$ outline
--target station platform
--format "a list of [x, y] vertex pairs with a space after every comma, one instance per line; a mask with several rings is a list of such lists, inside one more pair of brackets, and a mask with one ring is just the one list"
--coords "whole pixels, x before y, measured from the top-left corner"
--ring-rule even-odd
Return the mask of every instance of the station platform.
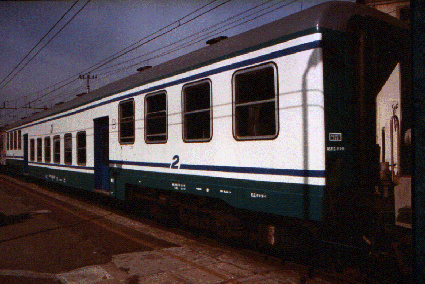
[[311, 278], [307, 277], [307, 268], [296, 264], [287, 262], [256, 252], [231, 248], [204, 237], [196, 237], [150, 223], [132, 219], [74, 198], [45, 189], [40, 186], [6, 176], [0, 175], [0, 283], [59, 283], [74, 284], [88, 283], [111, 284], [124, 283], [128, 284], [145, 283], [241, 283], [247, 284], [276, 283], [306, 284], [319, 283], [345, 283], [322, 275], [315, 275]]

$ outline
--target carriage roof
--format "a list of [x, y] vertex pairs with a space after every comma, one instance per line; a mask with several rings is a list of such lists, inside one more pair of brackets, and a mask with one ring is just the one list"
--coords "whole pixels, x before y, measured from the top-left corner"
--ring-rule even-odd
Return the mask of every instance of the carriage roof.
[[349, 20], [354, 16], [369, 16], [396, 26], [405, 27], [400, 21], [388, 15], [366, 6], [348, 2], [326, 2], [283, 18], [213, 44], [145, 70], [104, 86], [80, 97], [56, 106], [15, 123], [6, 128], [10, 129], [84, 105], [147, 83], [198, 68], [228, 58], [267, 46], [286, 37], [309, 30], [330, 29], [345, 32], [348, 28]]

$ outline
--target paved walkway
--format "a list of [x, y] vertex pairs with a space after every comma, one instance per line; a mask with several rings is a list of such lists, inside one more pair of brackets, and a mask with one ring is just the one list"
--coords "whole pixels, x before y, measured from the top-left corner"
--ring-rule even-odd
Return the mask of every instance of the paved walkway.
[[[181, 283], [242, 283], [246, 284], [285, 283], [301, 284], [324, 283], [344, 283], [326, 280], [321, 276], [315, 276], [310, 279], [306, 278], [307, 273], [306, 268], [289, 263], [283, 263], [279, 260], [256, 253], [227, 248], [212, 241], [207, 241], [201, 237], [197, 240], [180, 234], [169, 229], [163, 229], [130, 219], [96, 207], [57, 193], [47, 191], [35, 185], [25, 184], [33, 190], [46, 196], [68, 203], [79, 210], [87, 210], [90, 215], [101, 216], [109, 222], [113, 222], [120, 226], [125, 226], [130, 228], [159, 241], [174, 244], [174, 246], [160, 246], [154, 245], [146, 250], [114, 254], [106, 263], [87, 266], [67, 271], [53, 272], [48, 268], [35, 270], [25, 263], [20, 263], [19, 267], [0, 267], [0, 283], [34, 283], [95, 284], [111, 284], [124, 283], [128, 284]], [[27, 199], [13, 196], [0, 188], [0, 210], [3, 214], [3, 221], [8, 216], [23, 216], [22, 222], [0, 226], [0, 239], [4, 238], [14, 225], [16, 233], [29, 223], [24, 218], [30, 206]], [[28, 245], [36, 245], [28, 243], [37, 240], [24, 237], [18, 238], [23, 252]], [[1, 252], [7, 253], [8, 242], [0, 242]], [[49, 211], [38, 213], [46, 219]], [[66, 254], [67, 247], [63, 247], [63, 251], [56, 254]], [[23, 181], [12, 181], [18, 185], [24, 185]], [[37, 219], [33, 218], [32, 225], [37, 224]], [[12, 178], [7, 178], [10, 183]], [[16, 246], [12, 247], [17, 250]]]

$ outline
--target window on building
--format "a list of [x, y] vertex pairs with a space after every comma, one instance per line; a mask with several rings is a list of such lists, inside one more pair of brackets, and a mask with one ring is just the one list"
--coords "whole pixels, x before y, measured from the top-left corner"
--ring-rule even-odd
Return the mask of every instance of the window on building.
[[35, 141], [36, 140], [32, 139], [30, 141], [30, 161], [35, 161]]
[[268, 64], [235, 72], [233, 79], [234, 97], [233, 111], [234, 115], [234, 137], [238, 140], [261, 139], [271, 139], [276, 137], [278, 133], [278, 117], [277, 88], [276, 67], [272, 64]]
[[183, 87], [183, 137], [185, 142], [193, 142], [210, 141], [212, 134], [212, 130], [211, 93], [211, 85], [210, 81], [204, 81], [188, 85]]
[[42, 138], [37, 138], [37, 162], [42, 162]]
[[165, 143], [167, 140], [167, 104], [166, 95], [165, 91], [160, 93], [152, 94], [145, 96], [145, 141], [148, 143]]
[[59, 165], [61, 158], [60, 160], [61, 154], [60, 136], [58, 135], [53, 137], [53, 147], [54, 163], [58, 163]]
[[64, 163], [68, 165], [72, 164], [72, 134], [69, 133], [64, 135]]
[[45, 137], [44, 140], [44, 155], [45, 163], [50, 163], [51, 161], [51, 142], [50, 137]]
[[135, 120], [134, 99], [123, 101], [119, 103], [119, 140], [121, 144], [133, 144], [135, 140]]
[[18, 133], [18, 150], [21, 150], [22, 148], [21, 144], [22, 146], [21, 130], [19, 130]]
[[84, 131], [77, 133], [77, 164], [80, 165], [85, 165], [86, 163], [86, 132]]

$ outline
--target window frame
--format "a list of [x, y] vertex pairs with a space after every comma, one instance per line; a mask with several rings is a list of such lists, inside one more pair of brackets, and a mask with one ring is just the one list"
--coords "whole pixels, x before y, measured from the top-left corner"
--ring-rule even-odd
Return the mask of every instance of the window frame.
[[[67, 165], [72, 165], [73, 159], [73, 151], [72, 147], [73, 141], [72, 137], [72, 133], [67, 133], [65, 134], [64, 135], [64, 164]], [[67, 143], [69, 140], [70, 145], [67, 145]], [[67, 147], [68, 146], [70, 147]]]
[[[134, 98], [130, 98], [119, 102], [118, 110], [119, 124], [118, 131], [119, 139], [119, 143], [122, 145], [127, 145], [134, 144], [135, 142], [136, 135], [135, 122], [135, 105]], [[122, 105], [132, 103], [133, 110], [133, 114], [132, 119], [131, 119], [127, 121], [129, 117], [122, 118]], [[129, 123], [130, 122], [134, 123], [133, 124], [133, 136], [122, 137], [122, 132], [121, 134], [122, 128], [122, 123], [125, 123]], [[121, 141], [124, 139], [130, 139], [132, 138], [132, 142], [131, 140], [127, 141]], [[124, 122], [123, 121], [123, 119], [127, 120]]]
[[30, 156], [29, 154], [30, 158], [30, 161], [33, 162], [35, 161], [35, 139], [33, 138], [34, 139], [30, 139]]
[[[86, 131], [78, 131], [76, 135], [76, 144], [77, 164], [80, 165], [85, 166], [87, 162], [87, 136]], [[79, 137], [82, 135], [84, 135], [84, 143], [85, 141], [84, 147], [81, 147]], [[84, 160], [83, 163], [80, 159], [80, 152], [83, 151], [84, 149]]]
[[[60, 135], [57, 135], [53, 136], [53, 163], [58, 164], [62, 163], [61, 162], [61, 137]], [[59, 141], [59, 145], [57, 148], [56, 143], [58, 141]], [[59, 159], [57, 160], [56, 158], [58, 154]]]
[[[233, 73], [232, 78], [232, 130], [234, 139], [238, 141], [266, 140], [271, 140], [276, 139], [279, 135], [279, 83], [278, 79], [279, 77], [277, 64], [273, 62], [267, 62], [261, 64], [237, 70]], [[237, 126], [236, 115], [236, 108], [245, 105], [253, 105], [271, 102], [273, 101], [275, 102], [275, 133], [272, 135], [245, 136], [238, 136], [236, 126]], [[254, 72], [263, 69], [269, 68], [270, 66], [273, 70], [274, 80], [274, 98], [258, 101], [243, 103], [236, 105], [236, 84], [235, 80], [237, 75], [247, 73]]]
[[14, 145], [15, 145], [14, 141], [15, 133], [13, 130], [11, 133], [11, 150], [15, 150]]
[[[213, 112], [212, 89], [212, 83], [210, 79], [204, 79], [186, 84], [182, 87], [182, 95], [181, 99], [182, 105], [182, 138], [184, 142], [188, 143], [192, 143], [201, 142], [203, 143], [211, 141], [213, 136]], [[204, 84], [209, 84], [209, 109], [199, 109], [192, 111], [186, 112], [185, 108], [186, 104], [185, 89], [197, 86]], [[186, 115], [190, 114], [201, 113], [204, 112], [209, 112], [209, 138], [187, 138], [186, 119]]]
[[15, 134], [13, 134], [14, 138], [14, 150], [17, 150], [18, 149], [17, 144], [17, 133], [16, 129], [13, 133]]
[[[51, 163], [51, 149], [52, 147], [51, 142], [51, 138], [50, 136], [46, 136], [45, 138], [44, 136], [44, 159], [45, 163]], [[47, 142], [48, 140], [48, 144]]]
[[[166, 144], [168, 140], [168, 98], [166, 90], [162, 90], [154, 93], [147, 94], [144, 99], [144, 139], [147, 144]], [[155, 113], [164, 112], [165, 112], [165, 133], [155, 134], [147, 134], [148, 126], [148, 115], [153, 113], [154, 112], [148, 113], [148, 98], [156, 96], [160, 96], [158, 95], [165, 95], [165, 110], [162, 110]], [[165, 135], [165, 139], [164, 140], [154, 141], [148, 140], [148, 136], [159, 136], [161, 135]]]
[[18, 150], [21, 150], [22, 148], [22, 135], [21, 130], [18, 130]]
[[37, 162], [41, 163], [43, 160], [43, 154], [42, 149], [43, 147], [42, 138], [37, 138], [36, 141], [36, 150], [37, 148], [36, 154]]

